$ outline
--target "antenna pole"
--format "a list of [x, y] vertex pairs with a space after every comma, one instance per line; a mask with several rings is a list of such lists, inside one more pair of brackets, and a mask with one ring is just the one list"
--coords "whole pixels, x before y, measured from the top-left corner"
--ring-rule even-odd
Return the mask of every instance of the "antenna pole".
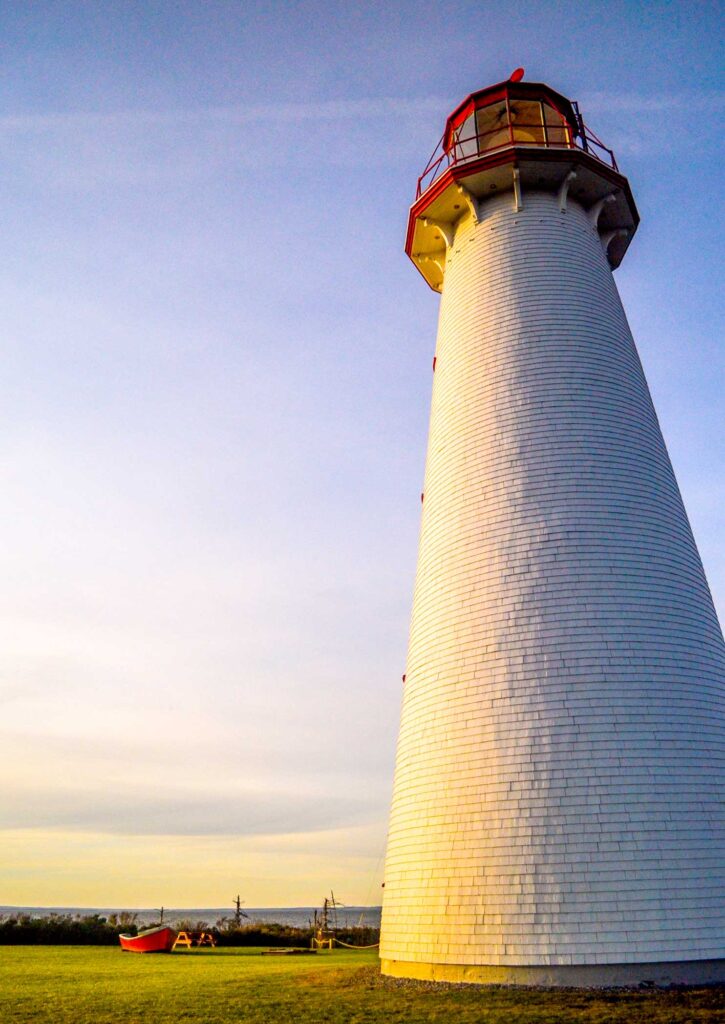
[[234, 918], [236, 927], [240, 927], [241, 925], [242, 918], [248, 918], [248, 916], [242, 909], [242, 903], [240, 895], [238, 893], [233, 902], [235, 907]]

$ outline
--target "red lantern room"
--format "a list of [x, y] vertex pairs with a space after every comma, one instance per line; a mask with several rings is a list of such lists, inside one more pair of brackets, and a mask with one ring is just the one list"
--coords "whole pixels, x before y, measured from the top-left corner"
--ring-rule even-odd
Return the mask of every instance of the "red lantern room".
[[577, 105], [545, 84], [523, 82], [523, 69], [517, 69], [509, 80], [469, 95], [447, 118], [444, 134], [418, 181], [417, 195], [409, 216], [406, 251], [433, 289], [441, 291], [448, 240], [458, 219], [468, 212], [477, 217], [482, 200], [495, 193], [510, 191], [518, 209], [523, 203], [526, 190], [543, 190], [559, 194], [563, 210], [568, 196], [596, 214], [596, 226], [602, 235], [611, 267], [618, 267], [640, 219], [627, 180], [619, 173], [614, 155], [584, 124]]
[[518, 143], [527, 145], [572, 148], [579, 130], [577, 117], [570, 101], [545, 85], [524, 84], [520, 80], [507, 82], [472, 94], [448, 117], [442, 148], [456, 160], [465, 159]]

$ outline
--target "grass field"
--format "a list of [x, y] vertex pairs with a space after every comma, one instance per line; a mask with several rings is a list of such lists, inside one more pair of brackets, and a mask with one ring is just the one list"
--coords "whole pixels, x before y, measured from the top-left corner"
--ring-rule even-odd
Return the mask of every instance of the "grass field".
[[725, 1021], [725, 989], [625, 992], [563, 991], [429, 986], [380, 978], [376, 953], [339, 951], [307, 957], [263, 957], [254, 949], [201, 950], [162, 956], [139, 956], [108, 947], [44, 947], [0, 946], [0, 1021], [4, 1024], [208, 1024], [264, 1024], [302, 1022], [310, 1024], [428, 1024], [568, 1024], [573, 1021], [592, 1024], [708, 1024]]

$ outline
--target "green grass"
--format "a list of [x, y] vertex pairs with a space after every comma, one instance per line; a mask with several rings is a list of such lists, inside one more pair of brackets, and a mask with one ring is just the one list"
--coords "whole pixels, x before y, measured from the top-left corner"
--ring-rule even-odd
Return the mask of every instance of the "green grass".
[[244, 948], [190, 951], [166, 956], [139, 956], [108, 947], [4, 947], [0, 947], [0, 1021], [4, 1024], [216, 1024], [291, 1024], [298, 1021], [310, 1024], [428, 1024], [568, 1024], [575, 1021], [590, 1024], [713, 1024], [725, 1021], [725, 989], [601, 992], [582, 990], [553, 991], [495, 988], [445, 987], [381, 979], [375, 952], [338, 951], [307, 957], [262, 957], [257, 950]]

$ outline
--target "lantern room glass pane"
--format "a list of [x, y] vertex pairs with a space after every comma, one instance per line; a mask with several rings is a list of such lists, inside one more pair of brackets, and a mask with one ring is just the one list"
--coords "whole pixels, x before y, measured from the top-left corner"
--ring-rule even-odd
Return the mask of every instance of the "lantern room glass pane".
[[510, 139], [508, 127], [506, 106], [505, 102], [500, 102], [476, 110], [476, 122], [478, 134], [478, 147], [481, 152], [510, 144]]
[[514, 141], [536, 145], [545, 145], [544, 120], [542, 105], [539, 101], [523, 100], [515, 100], [510, 103], [512, 128]]
[[476, 137], [476, 129], [474, 116], [472, 113], [460, 126], [455, 134], [455, 144], [454, 148], [456, 161], [463, 160], [476, 156], [478, 152], [478, 147]]
[[571, 130], [568, 124], [561, 114], [548, 104], [544, 102], [542, 106], [546, 128], [547, 140], [549, 145], [558, 146], [571, 146]]

